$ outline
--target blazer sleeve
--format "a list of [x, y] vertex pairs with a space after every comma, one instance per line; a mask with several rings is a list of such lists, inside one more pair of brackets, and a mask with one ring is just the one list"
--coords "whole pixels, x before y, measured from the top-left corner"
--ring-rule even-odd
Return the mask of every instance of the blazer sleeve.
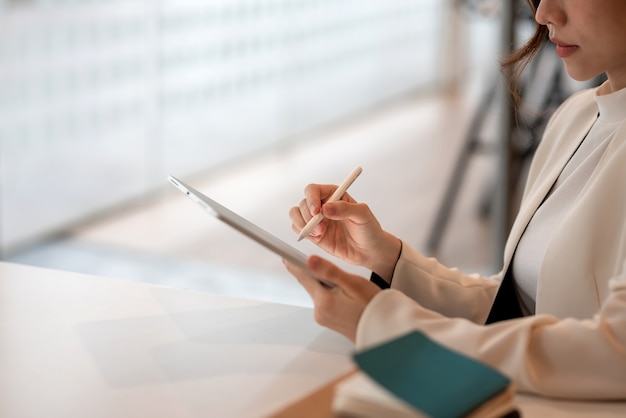
[[479, 324], [484, 324], [488, 316], [500, 283], [502, 274], [495, 275], [491, 277], [484, 277], [478, 274], [465, 274], [456, 268], [449, 268], [440, 263], [434, 258], [426, 257], [414, 249], [405, 242], [403, 242], [400, 256], [395, 268], [391, 283], [391, 288], [398, 290], [416, 301], [425, 308], [437, 311], [448, 317], [462, 317]]
[[451, 318], [427, 308], [399, 290], [390, 289], [379, 292], [366, 308], [358, 324], [356, 341], [357, 349], [369, 347], [399, 336], [412, 330], [420, 330], [443, 345], [482, 361], [500, 370], [512, 378], [519, 391], [551, 397], [592, 400], [625, 400], [626, 395], [626, 274], [610, 281], [611, 292], [597, 315], [590, 319], [561, 319], [548, 315], [538, 315], [499, 322], [489, 325], [481, 325], [461, 317]]

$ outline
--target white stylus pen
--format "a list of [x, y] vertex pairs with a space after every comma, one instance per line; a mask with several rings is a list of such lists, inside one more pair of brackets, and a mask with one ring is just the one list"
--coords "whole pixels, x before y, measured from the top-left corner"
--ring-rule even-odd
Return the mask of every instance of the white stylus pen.
[[[335, 191], [325, 203], [333, 202], [339, 200], [345, 193], [350, 186], [361, 173], [363, 168], [357, 167], [339, 187]], [[298, 241], [300, 241], [304, 238], [308, 236], [315, 227], [322, 221], [324, 217], [321, 212], [311, 218], [301, 231], [298, 237]]]

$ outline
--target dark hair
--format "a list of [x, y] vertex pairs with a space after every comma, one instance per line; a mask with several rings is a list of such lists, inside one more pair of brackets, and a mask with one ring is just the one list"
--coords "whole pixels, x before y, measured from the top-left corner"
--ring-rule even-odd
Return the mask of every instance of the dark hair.
[[[545, 41], [548, 37], [548, 27], [535, 23], [535, 32], [526, 43], [506, 57], [500, 62], [502, 69], [509, 80], [512, 93], [517, 104], [520, 98], [519, 87], [519, 82], [521, 74], [530, 61], [531, 61], [540, 49]], [[541, 0], [527, 0], [533, 16], [534, 16]]]

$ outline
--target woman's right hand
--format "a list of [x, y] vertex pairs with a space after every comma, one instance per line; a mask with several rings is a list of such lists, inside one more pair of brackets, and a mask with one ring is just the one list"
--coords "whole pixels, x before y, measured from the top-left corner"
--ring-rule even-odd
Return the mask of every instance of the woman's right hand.
[[307, 238], [328, 253], [340, 258], [351, 264], [363, 266], [376, 273], [389, 282], [401, 250], [401, 243], [399, 239], [383, 230], [380, 224], [366, 204], [357, 202], [347, 193], [337, 202], [325, 203], [336, 189], [336, 185], [309, 184], [305, 189], [305, 198], [289, 212], [294, 232], [299, 233], [309, 220], [315, 215], [321, 211], [324, 217], [323, 221], [314, 229]]

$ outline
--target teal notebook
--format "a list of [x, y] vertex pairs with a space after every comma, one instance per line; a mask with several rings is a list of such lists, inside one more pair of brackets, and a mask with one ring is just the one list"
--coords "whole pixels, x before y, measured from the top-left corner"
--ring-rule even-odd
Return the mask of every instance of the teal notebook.
[[508, 377], [489, 366], [447, 348], [435, 342], [420, 332], [414, 331], [399, 338], [354, 355], [354, 359], [363, 372], [394, 395], [423, 413], [434, 418], [463, 417], [506, 389], [511, 383]]

